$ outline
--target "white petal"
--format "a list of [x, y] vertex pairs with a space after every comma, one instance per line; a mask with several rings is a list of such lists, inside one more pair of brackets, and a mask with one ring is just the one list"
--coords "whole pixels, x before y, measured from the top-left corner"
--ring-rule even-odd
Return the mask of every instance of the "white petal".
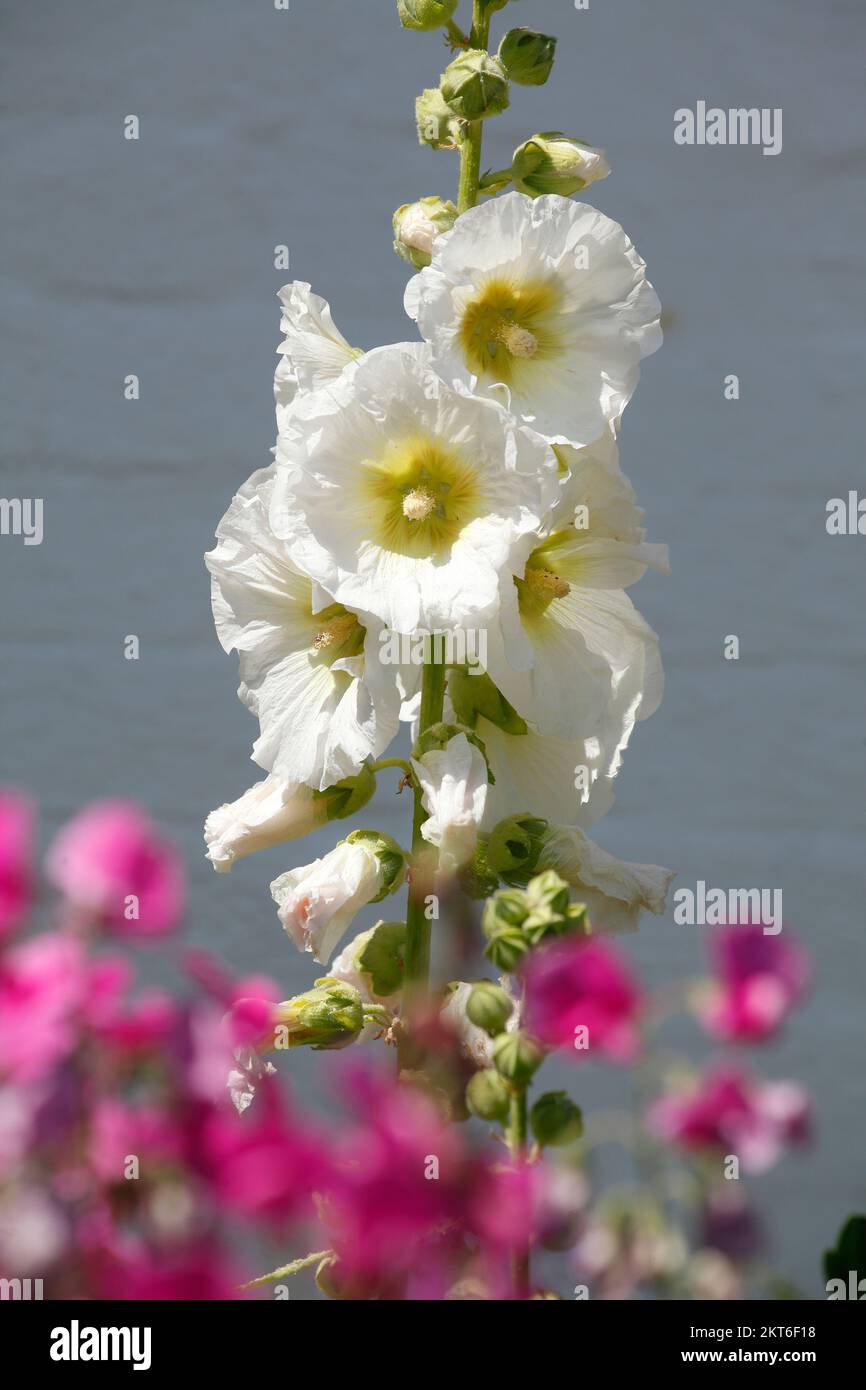
[[576, 889], [581, 900], [586, 902], [592, 927], [599, 930], [635, 930], [641, 912], [644, 908], [655, 914], [664, 913], [668, 888], [675, 876], [675, 872], [653, 865], [637, 864], [621, 861], [594, 843], [578, 828], [559, 828], [546, 839], [540, 860], [546, 868], [553, 869]]

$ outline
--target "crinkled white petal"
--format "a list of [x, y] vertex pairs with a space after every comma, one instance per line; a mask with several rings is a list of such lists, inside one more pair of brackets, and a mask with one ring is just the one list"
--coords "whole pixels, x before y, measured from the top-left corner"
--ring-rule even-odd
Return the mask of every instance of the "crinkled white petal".
[[621, 861], [594, 843], [578, 828], [557, 828], [546, 837], [539, 863], [546, 869], [552, 869], [575, 888], [581, 901], [585, 901], [593, 928], [599, 930], [636, 930], [641, 910], [645, 909], [657, 915], [665, 911], [667, 891], [676, 873], [655, 865], [638, 864]]
[[344, 842], [325, 856], [309, 864], [283, 874], [271, 884], [271, 894], [277, 904], [279, 919], [289, 937], [299, 949], [311, 952], [317, 962], [325, 964], [358, 911], [377, 896], [384, 886], [384, 877], [380, 860], [372, 848], [364, 842]]
[[207, 856], [218, 872], [228, 872], [237, 859], [251, 853], [306, 834], [324, 819], [324, 804], [315, 798], [311, 788], [288, 783], [277, 777], [270, 775], [249, 789], [234, 802], [225, 804], [212, 811], [205, 822], [204, 837], [207, 844]]
[[238, 1066], [229, 1072], [226, 1084], [230, 1098], [238, 1113], [244, 1113], [254, 1099], [259, 1081], [265, 1076], [276, 1074], [276, 1069], [271, 1063], [260, 1057], [254, 1048], [244, 1047], [237, 1049], [234, 1055]]
[[212, 603], [218, 636], [226, 651], [237, 650], [240, 658], [240, 696], [259, 719], [261, 732], [252, 752], [256, 763], [288, 783], [307, 784], [321, 790], [357, 772], [367, 757], [381, 754], [397, 730], [400, 699], [396, 671], [379, 660], [381, 622], [373, 615], [353, 609], [365, 630], [364, 657], [328, 665], [314, 646], [318, 625], [313, 607], [332, 602], [290, 558], [283, 543], [272, 532], [267, 517], [276, 469], [272, 466], [255, 473], [236, 496], [217, 530], [217, 547], [205, 557], [212, 576]]
[[423, 791], [422, 804], [430, 817], [420, 827], [424, 838], [439, 849], [439, 868], [446, 873], [453, 873], [472, 858], [477, 840], [477, 832], [483, 816], [488, 790], [487, 768], [480, 750], [462, 732], [451, 738], [444, 749], [435, 749], [425, 753], [420, 760], [413, 760], [412, 765]]
[[[532, 431], [520, 427], [498, 403], [447, 387], [417, 356], [398, 346], [371, 351], [328, 390], [299, 398], [278, 446], [270, 518], [274, 533], [285, 541], [294, 562], [343, 604], [377, 615], [385, 625], [401, 633], [481, 625], [495, 611], [498, 601], [498, 575], [517, 537], [536, 528], [558, 492], [556, 462], [546, 442]], [[435, 557], [413, 555], [390, 549], [375, 538], [377, 517], [364, 483], [369, 470], [378, 466], [385, 442], [410, 438], [432, 439], [445, 448], [457, 450], [471, 472], [477, 505], [460, 529], [446, 554]]]
[[285, 415], [298, 393], [316, 390], [337, 379], [347, 365], [359, 357], [359, 352], [351, 347], [334, 323], [328, 302], [313, 292], [309, 284], [296, 281], [282, 287], [278, 295], [282, 308], [280, 329], [285, 336], [278, 349], [280, 358], [276, 369], [274, 387], [278, 428], [282, 428]]
[[520, 361], [509, 383], [511, 405], [528, 423], [551, 439], [585, 446], [598, 438], [607, 423], [620, 417], [637, 384], [640, 359], [661, 346], [660, 303], [645, 274], [645, 264], [620, 226], [590, 206], [551, 194], [534, 199], [515, 191], [465, 212], [450, 231], [435, 240], [431, 264], [408, 282], [404, 306], [433, 350], [434, 363], [447, 379], [461, 379], [482, 389], [498, 385], [494, 376], [480, 380], [464, 356], [458, 335], [464, 310], [489, 280], [503, 277], [518, 283], [543, 277], [557, 286], [558, 306], [555, 315], [557, 350]]

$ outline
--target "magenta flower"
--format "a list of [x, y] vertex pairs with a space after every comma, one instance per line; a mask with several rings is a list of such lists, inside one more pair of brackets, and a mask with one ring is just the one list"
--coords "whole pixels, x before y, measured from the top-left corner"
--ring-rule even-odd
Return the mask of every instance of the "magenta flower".
[[664, 1096], [650, 1108], [647, 1119], [649, 1127], [662, 1139], [694, 1152], [718, 1152], [737, 1156], [747, 1171], [764, 1172], [776, 1162], [787, 1144], [802, 1143], [808, 1138], [810, 1110], [808, 1098], [803, 1088], [796, 1083], [755, 1081], [736, 1068], [717, 1066], [702, 1074], [688, 1094]]
[[640, 1042], [638, 1024], [642, 1004], [641, 995], [621, 957], [611, 946], [599, 940], [572, 938], [530, 953], [525, 971], [526, 998], [525, 1011], [526, 1026], [545, 1046], [570, 1050], [575, 1057], [604, 1055], [618, 1062], [629, 1062], [638, 1051]]
[[473, 1169], [455, 1126], [446, 1126], [432, 1103], [417, 1091], [370, 1072], [351, 1069], [352, 1103], [362, 1118], [338, 1143], [334, 1179], [327, 1196], [326, 1215], [333, 1247], [346, 1274], [370, 1288], [395, 1288], [402, 1279], [423, 1269], [432, 1286], [440, 1275], [446, 1284], [454, 1256], [443, 1233], [460, 1233], [476, 1196]]
[[70, 935], [57, 933], [43, 935], [20, 945], [7, 952], [0, 961], [0, 1070], [20, 1082], [32, 1081], [42, 1076], [69, 1054], [77, 1041], [79, 1024], [78, 1013], [86, 992], [88, 970], [82, 944]]
[[72, 907], [98, 920], [110, 932], [121, 937], [145, 939], [166, 934], [178, 924], [184, 908], [185, 878], [182, 863], [176, 850], [160, 836], [143, 811], [132, 802], [106, 801], [93, 804], [83, 810], [60, 831], [46, 857], [46, 874]]
[[288, 1113], [274, 1084], [263, 1084], [255, 1108], [243, 1116], [226, 1107], [206, 1110], [197, 1141], [197, 1161], [217, 1204], [252, 1220], [281, 1224], [308, 1213], [313, 1193], [329, 1180], [330, 1166], [324, 1146], [311, 1129]]
[[28, 799], [12, 791], [0, 790], [0, 942], [9, 935], [26, 914], [33, 896], [31, 865], [35, 820], [32, 804]]
[[768, 1037], [778, 1028], [794, 1005], [804, 995], [811, 973], [806, 954], [799, 945], [779, 936], [765, 935], [761, 926], [745, 924], [726, 927], [712, 940], [711, 951], [716, 977], [696, 1001], [696, 1012], [712, 1036], [728, 1041], [757, 1041]]

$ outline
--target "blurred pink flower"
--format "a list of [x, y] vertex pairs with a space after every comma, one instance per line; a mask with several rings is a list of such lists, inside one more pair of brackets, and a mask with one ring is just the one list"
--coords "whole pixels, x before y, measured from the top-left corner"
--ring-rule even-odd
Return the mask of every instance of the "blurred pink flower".
[[640, 1040], [638, 1024], [642, 1003], [640, 992], [618, 952], [603, 941], [574, 937], [531, 952], [524, 973], [526, 990], [525, 1013], [526, 1028], [545, 1045], [552, 1048], [568, 1048], [576, 1058], [603, 1054], [618, 1062], [630, 1062], [639, 1050]]
[[330, 1168], [325, 1146], [311, 1129], [288, 1112], [274, 1084], [264, 1084], [254, 1109], [241, 1116], [228, 1107], [206, 1109], [197, 1139], [197, 1163], [218, 1204], [251, 1219], [277, 1225], [310, 1213], [313, 1192], [328, 1181]]
[[68, 935], [57, 933], [43, 935], [9, 950], [0, 960], [0, 1070], [21, 1082], [33, 1081], [43, 1075], [71, 1051], [78, 1037], [78, 1011], [86, 992], [87, 964], [82, 943]]
[[792, 1007], [804, 994], [811, 974], [806, 952], [796, 943], [779, 936], [765, 935], [762, 926], [745, 924], [725, 927], [714, 938], [710, 947], [716, 978], [696, 998], [696, 1012], [712, 1036], [728, 1041], [756, 1041], [766, 1038], [778, 1028]]
[[426, 1263], [419, 1260], [419, 1247], [433, 1237], [461, 1231], [476, 1195], [474, 1170], [456, 1127], [445, 1125], [429, 1098], [380, 1074], [350, 1068], [353, 1106], [361, 1119], [338, 1140], [334, 1175], [328, 1190], [325, 1213], [333, 1247], [345, 1272], [367, 1284], [391, 1284], [423, 1268], [431, 1288], [435, 1285], [438, 1268], [446, 1285], [450, 1257], [447, 1247], [429, 1249]]
[[72, 906], [97, 918], [112, 934], [129, 938], [150, 938], [168, 933], [178, 924], [184, 908], [185, 878], [181, 859], [176, 850], [159, 834], [143, 811], [134, 802], [118, 801], [97, 802], [85, 808], [59, 832], [46, 857], [46, 875]]
[[756, 1081], [736, 1068], [718, 1065], [702, 1074], [687, 1094], [662, 1097], [649, 1109], [647, 1124], [660, 1138], [692, 1151], [716, 1151], [737, 1156], [747, 1171], [763, 1172], [776, 1162], [786, 1145], [805, 1141], [809, 1135], [810, 1108], [807, 1093], [798, 1083]]
[[32, 804], [27, 798], [9, 790], [0, 790], [0, 941], [11, 933], [26, 914], [32, 900], [34, 888], [31, 869], [32, 854], [35, 831], [35, 817]]
[[182, 1164], [185, 1153], [185, 1132], [182, 1118], [160, 1103], [133, 1105], [115, 1096], [109, 1096], [98, 1099], [91, 1110], [88, 1158], [91, 1169], [99, 1180], [110, 1185], [127, 1181], [126, 1167], [129, 1156], [138, 1159], [139, 1171], [135, 1176], [147, 1184], [162, 1175], [166, 1167]]

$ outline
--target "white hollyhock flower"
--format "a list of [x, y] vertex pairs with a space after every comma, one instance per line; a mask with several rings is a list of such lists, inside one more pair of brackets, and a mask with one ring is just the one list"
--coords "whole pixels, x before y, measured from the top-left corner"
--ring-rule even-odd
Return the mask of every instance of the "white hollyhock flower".
[[556, 460], [546, 441], [518, 424], [499, 404], [449, 387], [415, 354], [395, 345], [370, 352], [327, 390], [300, 397], [287, 417], [276, 455], [277, 471], [270, 511], [273, 532], [285, 541], [293, 560], [342, 604], [375, 614], [388, 626], [401, 633], [480, 625], [498, 603], [498, 573], [517, 537], [536, 528], [557, 491]]
[[380, 755], [397, 730], [400, 699], [395, 670], [379, 661], [381, 623], [373, 616], [336, 602], [294, 564], [270, 528], [268, 517], [275, 467], [255, 473], [236, 496], [217, 530], [217, 547], [205, 557], [212, 576], [212, 603], [218, 636], [225, 651], [237, 650], [240, 657], [240, 697], [259, 718], [261, 731], [253, 751], [254, 761], [286, 782], [323, 788], [356, 773], [367, 757]]
[[379, 856], [369, 841], [346, 842], [311, 864], [286, 872], [271, 883], [271, 894], [278, 907], [278, 916], [288, 936], [300, 950], [311, 952], [317, 962], [325, 964], [357, 912], [380, 895], [386, 886], [385, 871]]
[[207, 844], [207, 856], [218, 872], [228, 872], [237, 859], [255, 851], [303, 836], [327, 820], [327, 802], [309, 787], [289, 784], [272, 774], [249, 789], [235, 801], [221, 806], [210, 813], [204, 825], [204, 837]]
[[453, 873], [472, 858], [488, 792], [488, 772], [483, 755], [463, 732], [451, 737], [445, 748], [428, 750], [419, 760], [413, 759], [412, 765], [423, 792], [421, 803], [430, 816], [421, 826], [421, 835], [439, 849], [439, 868], [446, 874]]
[[278, 428], [282, 428], [284, 416], [299, 392], [314, 391], [337, 379], [348, 364], [362, 355], [362, 351], [351, 347], [334, 323], [329, 305], [326, 300], [313, 293], [309, 284], [297, 281], [284, 285], [278, 294], [282, 310], [280, 329], [285, 336], [277, 350], [280, 356], [275, 375], [274, 387]]
[[510, 394], [511, 407], [540, 432], [557, 441], [586, 445], [598, 438], [607, 423], [620, 417], [637, 384], [640, 358], [661, 346], [660, 303], [645, 275], [645, 265], [620, 226], [592, 207], [553, 194], [535, 198], [513, 191], [463, 213], [452, 230], [435, 240], [431, 263], [406, 286], [405, 307], [432, 348], [434, 364], [443, 375], [483, 389], [502, 384]]
[[657, 915], [664, 912], [668, 888], [676, 873], [662, 867], [621, 861], [594, 843], [578, 828], [554, 828], [545, 838], [539, 858], [539, 868], [552, 869], [576, 889], [579, 899], [586, 903], [591, 924], [595, 930], [636, 930], [641, 911], [645, 909]]
[[572, 740], [594, 732], [611, 704], [629, 707], [637, 719], [645, 719], [657, 709], [663, 693], [663, 676], [657, 637], [623, 590], [642, 577], [649, 565], [668, 573], [667, 547], [646, 544], [633, 488], [619, 470], [616, 444], [610, 430], [587, 449], [558, 448], [557, 453], [569, 472], [558, 500], [537, 535], [519, 538], [502, 578], [500, 613], [489, 635], [487, 667], [499, 689], [539, 733]]

